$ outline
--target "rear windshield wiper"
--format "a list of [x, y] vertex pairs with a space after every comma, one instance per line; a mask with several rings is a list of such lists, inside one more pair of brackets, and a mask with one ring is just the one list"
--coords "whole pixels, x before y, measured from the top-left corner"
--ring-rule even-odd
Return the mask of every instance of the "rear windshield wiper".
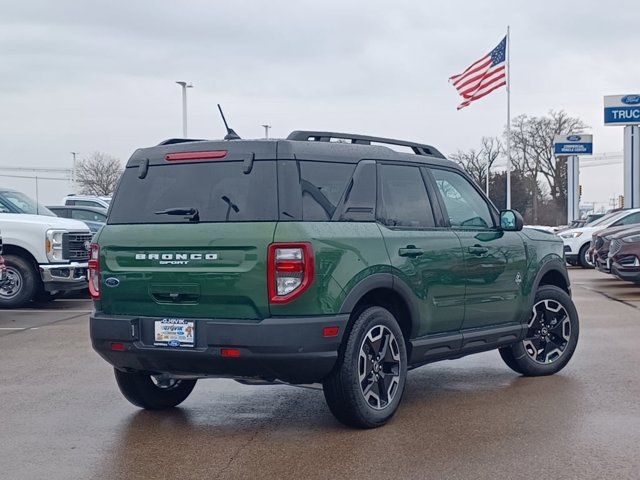
[[182, 215], [186, 219], [191, 221], [198, 222], [199, 220], [199, 211], [195, 208], [175, 207], [177, 208], [170, 208], [165, 210], [154, 212], [157, 215]]

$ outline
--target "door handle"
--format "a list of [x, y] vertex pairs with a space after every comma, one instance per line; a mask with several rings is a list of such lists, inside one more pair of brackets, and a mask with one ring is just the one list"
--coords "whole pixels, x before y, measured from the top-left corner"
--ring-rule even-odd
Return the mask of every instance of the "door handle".
[[480, 256], [485, 254], [488, 253], [489, 249], [487, 247], [483, 247], [479, 245], [474, 245], [476, 246], [472, 246], [468, 247], [468, 252], [474, 255], [476, 255]]
[[408, 246], [404, 248], [400, 248], [398, 251], [399, 256], [407, 257], [411, 257], [411, 258], [420, 256], [424, 254], [424, 250], [420, 248], [418, 248], [413, 245], [408, 245]]

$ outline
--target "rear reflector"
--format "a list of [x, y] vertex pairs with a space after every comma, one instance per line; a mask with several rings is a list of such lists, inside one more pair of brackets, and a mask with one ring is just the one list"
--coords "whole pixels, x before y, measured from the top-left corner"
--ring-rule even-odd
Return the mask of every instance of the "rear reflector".
[[182, 161], [205, 160], [218, 159], [226, 157], [228, 151], [224, 150], [220, 150], [218, 151], [210, 151], [188, 152], [175, 153], [167, 154], [165, 158], [168, 161]]
[[334, 337], [338, 336], [339, 331], [339, 327], [337, 326], [333, 326], [329, 327], [325, 327], [323, 330], [323, 337], [328, 338]]
[[125, 351], [126, 349], [125, 345], [122, 343], [116, 342], [112, 342], [111, 345], [111, 350], [116, 351]]
[[240, 357], [241, 353], [239, 349], [231, 348], [222, 348], [221, 351], [221, 355], [222, 357], [231, 358], [235, 358]]

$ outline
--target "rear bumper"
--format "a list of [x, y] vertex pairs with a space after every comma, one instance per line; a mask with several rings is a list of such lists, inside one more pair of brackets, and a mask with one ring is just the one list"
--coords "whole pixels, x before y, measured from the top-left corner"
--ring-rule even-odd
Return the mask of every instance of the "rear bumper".
[[[246, 378], [276, 379], [292, 383], [313, 383], [322, 380], [332, 369], [338, 357], [338, 349], [350, 315], [268, 318], [259, 322], [215, 319], [195, 319], [195, 346], [191, 348], [153, 347], [154, 321], [160, 319], [146, 317], [108, 316], [95, 312], [90, 319], [90, 333], [93, 347], [107, 362], [120, 369], [179, 375]], [[221, 357], [221, 348], [234, 348], [240, 350], [240, 356], [236, 358]], [[323, 337], [323, 328], [339, 326], [338, 336], [327, 338]], [[124, 343], [125, 351], [114, 351], [111, 347], [112, 342]]]

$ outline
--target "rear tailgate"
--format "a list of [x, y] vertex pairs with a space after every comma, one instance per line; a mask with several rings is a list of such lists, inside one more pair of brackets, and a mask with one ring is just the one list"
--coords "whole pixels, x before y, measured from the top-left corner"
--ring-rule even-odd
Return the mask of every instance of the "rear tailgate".
[[173, 317], [193, 317], [247, 319], [259, 319], [269, 316], [266, 263], [267, 245], [272, 242], [276, 222], [251, 222], [249, 223], [165, 225], [106, 226], [100, 236], [102, 272], [101, 310], [107, 314], [116, 314]]
[[[162, 156], [129, 163], [112, 202], [108, 221], [99, 236], [101, 263], [101, 301], [98, 307], [107, 314], [235, 319], [260, 319], [269, 316], [266, 261], [268, 246], [273, 240], [278, 214], [276, 161], [255, 159], [253, 154], [245, 155], [215, 152], [193, 152], [194, 144], [187, 144], [191, 150], [188, 154], [163, 152]], [[241, 151], [245, 142], [229, 143], [224, 147]]]

